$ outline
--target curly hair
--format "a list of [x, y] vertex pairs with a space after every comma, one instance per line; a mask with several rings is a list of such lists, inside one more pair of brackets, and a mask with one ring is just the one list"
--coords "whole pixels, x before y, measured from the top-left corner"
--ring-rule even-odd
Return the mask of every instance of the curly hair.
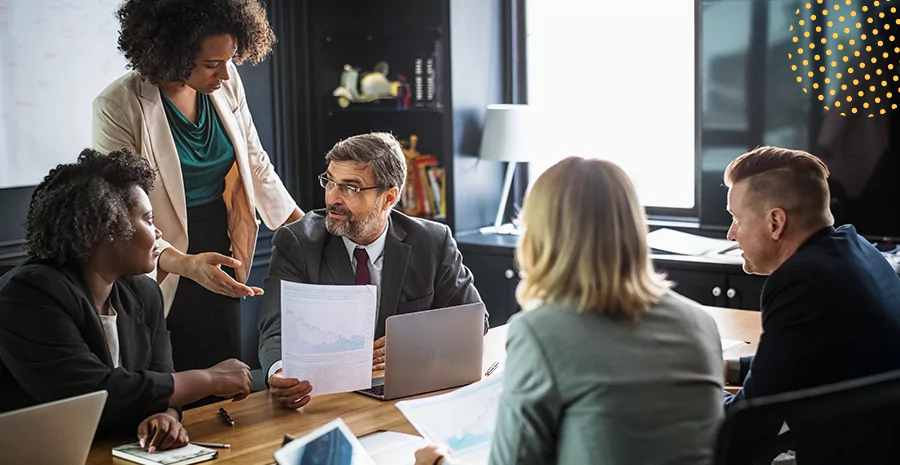
[[276, 39], [267, 19], [264, 7], [256, 0], [126, 0], [115, 13], [121, 24], [118, 46], [129, 62], [129, 68], [136, 70], [153, 84], [187, 81], [194, 67], [194, 61], [201, 48], [203, 38], [214, 35], [227, 34], [236, 37], [237, 50], [233, 60], [237, 65], [247, 61], [255, 65], [263, 60], [271, 51]]
[[131, 222], [131, 211], [137, 201], [129, 189], [136, 185], [149, 193], [157, 176], [146, 160], [126, 149], [115, 151], [106, 156], [89, 148], [81, 152], [76, 163], [59, 165], [48, 174], [33, 192], [27, 215], [26, 228], [26, 249], [31, 256], [55, 261], [61, 264], [82, 264], [87, 261], [94, 246], [102, 242], [108, 242], [111, 238], [130, 239], [135, 232]]

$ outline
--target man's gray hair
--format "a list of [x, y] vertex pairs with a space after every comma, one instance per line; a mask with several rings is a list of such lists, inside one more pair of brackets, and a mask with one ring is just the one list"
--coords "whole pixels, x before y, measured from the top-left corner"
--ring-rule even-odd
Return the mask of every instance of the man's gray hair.
[[385, 189], [396, 186], [402, 194], [407, 175], [407, 163], [400, 144], [392, 134], [381, 132], [357, 135], [336, 143], [326, 156], [326, 164], [336, 161], [343, 162], [348, 161], [366, 164], [372, 166], [375, 184]]

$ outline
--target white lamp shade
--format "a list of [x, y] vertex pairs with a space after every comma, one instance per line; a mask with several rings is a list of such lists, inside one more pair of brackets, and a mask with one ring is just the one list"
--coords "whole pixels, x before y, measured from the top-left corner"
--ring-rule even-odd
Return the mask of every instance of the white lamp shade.
[[537, 148], [533, 139], [538, 133], [534, 112], [528, 105], [505, 104], [487, 105], [484, 129], [479, 154], [482, 159], [505, 162], [526, 162], [534, 159]]

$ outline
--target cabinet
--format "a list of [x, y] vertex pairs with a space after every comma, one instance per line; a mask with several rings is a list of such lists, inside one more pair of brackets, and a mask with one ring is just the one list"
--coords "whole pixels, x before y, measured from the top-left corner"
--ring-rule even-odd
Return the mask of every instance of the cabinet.
[[[693, 269], [694, 264], [663, 259], [654, 259], [654, 265], [658, 271], [665, 272], [668, 278], [675, 284], [673, 289], [680, 294], [703, 305], [752, 310], [760, 310], [760, 298], [765, 277], [740, 274], [721, 270], [709, 271]], [[699, 266], [711, 267], [707, 264]], [[737, 265], [738, 271], [742, 272]]]
[[457, 238], [460, 251], [463, 256], [463, 262], [473, 274], [476, 286], [490, 314], [490, 326], [493, 327], [505, 324], [512, 315], [521, 309], [515, 297], [515, 291], [519, 281], [518, 273], [514, 257], [514, 239], [493, 235], [483, 235], [479, 233], [464, 233]]
[[[680, 294], [703, 305], [750, 310], [760, 310], [760, 297], [766, 277], [745, 274], [739, 262], [698, 257], [653, 254], [651, 258], [656, 269], [665, 273], [674, 284], [673, 289]], [[520, 310], [515, 298], [515, 290], [519, 280], [514, 258], [514, 251], [518, 238], [514, 236], [487, 235], [474, 232], [459, 234], [457, 239], [464, 262], [475, 276], [475, 284], [491, 315], [491, 326], [504, 324], [509, 317]]]
[[519, 281], [513, 258], [509, 256], [480, 253], [469, 253], [463, 252], [465, 257], [465, 263], [473, 274], [476, 286], [490, 314], [490, 326], [493, 327], [505, 324], [511, 315], [521, 310], [515, 298], [515, 291]]

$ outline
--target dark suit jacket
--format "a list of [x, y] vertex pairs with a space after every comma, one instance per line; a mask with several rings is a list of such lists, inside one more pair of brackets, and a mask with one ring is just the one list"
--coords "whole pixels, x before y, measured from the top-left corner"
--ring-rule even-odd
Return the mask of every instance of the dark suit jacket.
[[[482, 301], [473, 283], [472, 273], [462, 264], [462, 257], [448, 227], [439, 223], [407, 216], [397, 211], [391, 211], [384, 252], [379, 309], [375, 332], [376, 339], [384, 335], [386, 318], [391, 316]], [[281, 359], [281, 323], [280, 282], [284, 280], [303, 283], [349, 285], [355, 284], [355, 275], [346, 249], [341, 238], [326, 231], [324, 210], [309, 211], [300, 221], [279, 228], [275, 233], [269, 274], [264, 283], [265, 292], [263, 299], [259, 325], [260, 334], [259, 355], [262, 369], [267, 371], [272, 364]], [[485, 329], [488, 324], [488, 316], [485, 312]]]
[[76, 270], [59, 267], [51, 262], [31, 259], [0, 278], [0, 412], [16, 409], [100, 390], [108, 390], [108, 397], [101, 419], [101, 426], [135, 426], [146, 417], [167, 410], [174, 389], [173, 370], [170, 341], [164, 318], [161, 291], [153, 280], [143, 275], [117, 279], [109, 300], [117, 312], [117, 324], [122, 364], [114, 369], [103, 330], [89, 290]]
[[[900, 369], [900, 279], [882, 255], [848, 224], [839, 228], [827, 227], [812, 236], [766, 280], [761, 297], [762, 331], [756, 355], [742, 360], [743, 387], [731, 402], [833, 383], [874, 374]], [[799, 434], [797, 446], [799, 463], [866, 463], [858, 448], [849, 447], [850, 458], [822, 446], [829, 434], [840, 431], [833, 443], [844, 450], [856, 440], [886, 433], [880, 420], [860, 415], [850, 424], [846, 418], [832, 424], [820, 424], [811, 429], [792, 427]], [[816, 447], [803, 448], [803, 436], [815, 436]]]

